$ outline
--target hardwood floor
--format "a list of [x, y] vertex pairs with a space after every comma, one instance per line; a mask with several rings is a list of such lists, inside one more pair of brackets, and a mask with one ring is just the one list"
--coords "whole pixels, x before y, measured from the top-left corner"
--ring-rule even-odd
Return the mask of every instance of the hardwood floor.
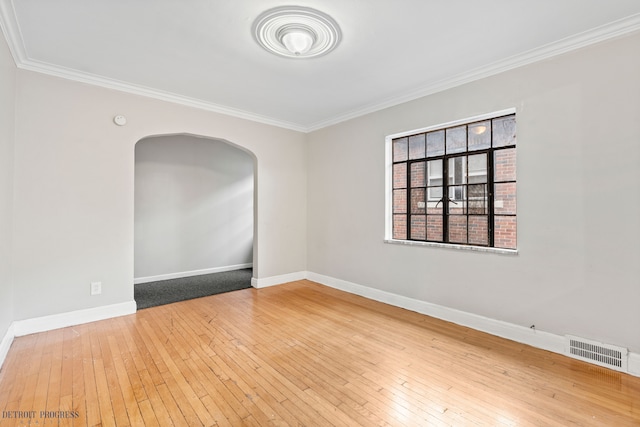
[[640, 379], [605, 369], [305, 281], [268, 288], [244, 290], [142, 310], [133, 315], [16, 338], [0, 373], [0, 426], [188, 426], [293, 425], [316, 426], [386, 425], [395, 426], [567, 426], [640, 426]]

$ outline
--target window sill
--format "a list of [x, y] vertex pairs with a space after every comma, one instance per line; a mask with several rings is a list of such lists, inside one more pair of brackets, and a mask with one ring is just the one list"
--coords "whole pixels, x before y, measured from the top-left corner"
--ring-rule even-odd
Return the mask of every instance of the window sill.
[[494, 253], [504, 255], [518, 255], [518, 250], [476, 246], [463, 245], [444, 243], [431, 242], [411, 241], [406, 240], [384, 239], [385, 243], [411, 246], [434, 247], [449, 249]]

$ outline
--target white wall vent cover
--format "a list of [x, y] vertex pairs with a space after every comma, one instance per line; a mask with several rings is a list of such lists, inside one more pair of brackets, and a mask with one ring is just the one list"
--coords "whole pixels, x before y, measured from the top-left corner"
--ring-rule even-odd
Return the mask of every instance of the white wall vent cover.
[[624, 372], [627, 372], [628, 349], [620, 347], [589, 340], [583, 338], [567, 335], [566, 338], [566, 352], [569, 356], [605, 367]]

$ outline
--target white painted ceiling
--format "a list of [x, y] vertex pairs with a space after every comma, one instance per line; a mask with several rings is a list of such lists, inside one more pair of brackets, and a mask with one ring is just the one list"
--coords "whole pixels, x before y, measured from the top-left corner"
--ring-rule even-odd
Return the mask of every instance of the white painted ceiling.
[[[640, 0], [307, 0], [291, 1], [265, 0], [0, 0], [0, 22], [19, 67], [146, 95], [294, 129], [308, 131], [549, 56], [640, 29]], [[343, 38], [338, 48], [326, 56], [302, 60], [281, 58], [262, 50], [253, 39], [251, 29], [254, 19], [267, 9], [285, 5], [295, 5], [315, 8], [332, 16], [341, 27]]]

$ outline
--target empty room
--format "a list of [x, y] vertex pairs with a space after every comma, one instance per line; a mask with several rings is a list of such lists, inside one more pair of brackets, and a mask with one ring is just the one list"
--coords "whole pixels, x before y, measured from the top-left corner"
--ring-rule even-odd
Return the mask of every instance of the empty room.
[[[0, 426], [567, 426], [640, 426], [640, 4], [637, 0], [445, 1], [420, 0], [218, 1], [0, 0]], [[194, 292], [208, 277], [244, 273], [241, 286]], [[167, 287], [181, 296], [164, 300], [159, 291]], [[142, 285], [151, 297], [142, 302]]]

